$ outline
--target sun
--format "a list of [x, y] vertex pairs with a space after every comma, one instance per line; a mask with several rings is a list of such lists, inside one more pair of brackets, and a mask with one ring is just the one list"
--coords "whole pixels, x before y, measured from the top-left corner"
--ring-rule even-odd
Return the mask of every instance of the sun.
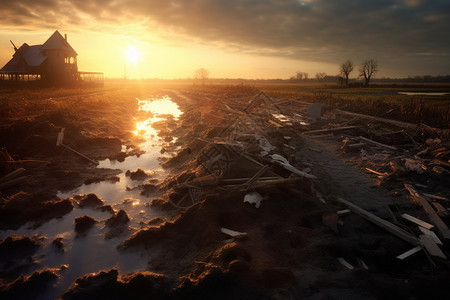
[[129, 63], [137, 64], [140, 61], [141, 57], [141, 53], [139, 49], [135, 47], [128, 47], [124, 52], [125, 57]]

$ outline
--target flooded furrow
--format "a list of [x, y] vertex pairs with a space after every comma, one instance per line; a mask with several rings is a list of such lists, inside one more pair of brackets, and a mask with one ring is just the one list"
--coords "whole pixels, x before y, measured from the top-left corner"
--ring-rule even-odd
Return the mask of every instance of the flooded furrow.
[[[154, 197], [142, 196], [138, 187], [148, 181], [156, 183], [167, 175], [166, 171], [160, 165], [161, 157], [169, 157], [168, 153], [162, 154], [161, 148], [164, 144], [164, 139], [158, 136], [159, 131], [154, 125], [171, 119], [176, 121], [182, 113], [174, 102], [168, 97], [151, 97], [145, 100], [137, 99], [139, 108], [136, 119], [136, 129], [133, 133], [144, 141], [139, 145], [140, 155], [128, 156], [121, 162], [108, 159], [99, 162], [98, 168], [120, 169], [121, 173], [112, 180], [82, 185], [74, 190], [57, 193], [59, 198], [70, 198], [74, 203], [74, 209], [69, 213], [58, 219], [52, 219], [38, 227], [28, 224], [16, 230], [0, 230], [0, 240], [12, 235], [19, 236], [38, 237], [42, 242], [42, 246], [33, 255], [34, 262], [25, 268], [24, 275], [46, 268], [54, 268], [59, 269], [60, 278], [41, 298], [48, 299], [60, 296], [77, 278], [86, 274], [116, 268], [122, 273], [146, 270], [147, 262], [136, 253], [119, 253], [116, 248], [122, 241], [138, 230], [148, 225], [148, 221], [156, 217], [165, 217], [161, 211], [155, 211], [149, 206]], [[83, 216], [88, 216], [96, 222], [85, 232], [76, 232], [74, 223], [77, 218], [81, 220]], [[94, 199], [99, 199], [104, 202], [99, 206], [81, 205], [76, 195], [81, 194], [95, 194]], [[114, 223], [123, 209], [124, 213], [126, 226], [117, 231], [110, 223]], [[129, 171], [134, 171], [140, 169], [147, 175], [140, 178], [131, 178]], [[128, 151], [124, 145], [123, 150]]]

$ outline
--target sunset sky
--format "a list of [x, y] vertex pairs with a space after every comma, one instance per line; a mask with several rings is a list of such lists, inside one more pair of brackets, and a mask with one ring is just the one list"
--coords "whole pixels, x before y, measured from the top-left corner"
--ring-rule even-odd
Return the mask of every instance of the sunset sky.
[[[212, 78], [288, 78], [298, 71], [306, 72], [313, 78], [318, 71], [333, 75], [338, 74], [339, 64], [350, 58], [358, 66], [364, 59], [373, 58], [379, 62], [380, 70], [376, 77], [405, 77], [409, 75], [450, 75], [450, 0], [367, 0], [172, 0], [142, 0], [0, 0], [0, 68], [11, 58], [13, 51], [10, 39], [19, 47], [25, 42], [29, 44], [42, 44], [56, 29], [62, 34], [67, 33], [69, 42], [78, 54], [78, 64], [80, 71], [103, 71], [106, 77], [123, 77], [126, 71], [128, 78], [192, 78], [196, 69], [203, 67], [210, 71]], [[350, 77], [358, 76], [356, 69]]]

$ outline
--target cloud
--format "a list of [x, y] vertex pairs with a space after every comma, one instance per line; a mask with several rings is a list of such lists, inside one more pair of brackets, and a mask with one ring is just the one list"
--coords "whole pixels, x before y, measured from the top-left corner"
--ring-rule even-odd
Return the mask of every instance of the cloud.
[[47, 0], [43, 1], [25, 0], [1, 0], [0, 5], [0, 24], [14, 26], [46, 28], [63, 24], [67, 29], [72, 25], [81, 26], [91, 30], [100, 24], [120, 31], [120, 26], [137, 22], [152, 32], [161, 32], [172, 43], [179, 41], [190, 40], [200, 43], [217, 45], [231, 51], [240, 51], [251, 54], [268, 55], [337, 63], [348, 58], [381, 57], [389, 61], [396, 61], [404, 56], [416, 53], [438, 53], [450, 58], [450, 40], [447, 36], [450, 28], [450, 2], [446, 0], [425, 1], [417, 0], [337, 0], [333, 1], [323, 0], [151, 0], [144, 1], [136, 0], [95, 0], [87, 1], [79, 0], [67, 1]]

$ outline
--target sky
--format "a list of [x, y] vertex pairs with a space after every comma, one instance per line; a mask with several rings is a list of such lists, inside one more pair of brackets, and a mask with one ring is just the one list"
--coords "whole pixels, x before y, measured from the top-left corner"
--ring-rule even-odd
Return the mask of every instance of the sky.
[[358, 67], [365, 59], [375, 59], [380, 66], [376, 77], [403, 77], [419, 75], [450, 75], [450, 0], [222, 0], [30, 0], [0, 0], [0, 68], [11, 58], [13, 51], [9, 39], [19, 46], [26, 42], [30, 45], [44, 43], [55, 30], [68, 35], [68, 41], [77, 52], [79, 70], [105, 72], [105, 77], [150, 78], [192, 78], [197, 69], [205, 67], [213, 78], [251, 78], [255, 79], [288, 78], [299, 72], [307, 72], [310, 78], [320, 71], [332, 76], [339, 74], [339, 65], [349, 59], [357, 66], [350, 77], [358, 77]]

